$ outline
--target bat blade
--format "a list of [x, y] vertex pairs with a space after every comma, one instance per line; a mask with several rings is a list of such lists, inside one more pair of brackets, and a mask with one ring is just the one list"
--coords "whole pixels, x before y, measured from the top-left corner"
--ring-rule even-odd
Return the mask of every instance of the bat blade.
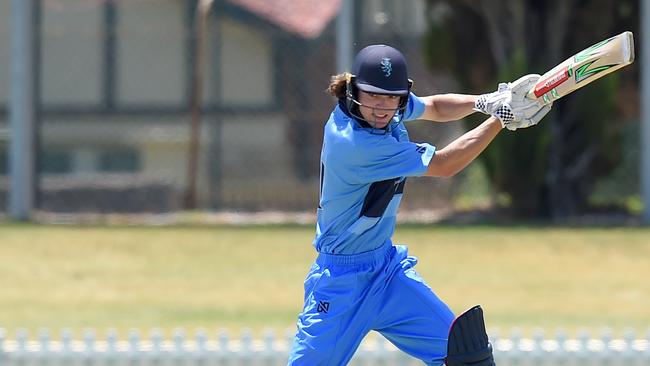
[[634, 41], [632, 32], [627, 31], [595, 44], [569, 58], [541, 76], [538, 82], [527, 94], [527, 98], [538, 100], [540, 104], [548, 104], [606, 75], [632, 63], [635, 57], [634, 52]]

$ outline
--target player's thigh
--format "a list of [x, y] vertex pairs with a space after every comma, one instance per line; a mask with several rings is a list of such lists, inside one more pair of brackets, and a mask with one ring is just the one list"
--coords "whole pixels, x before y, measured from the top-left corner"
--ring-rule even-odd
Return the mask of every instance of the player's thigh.
[[442, 364], [447, 351], [447, 341], [449, 329], [454, 319], [454, 314], [446, 304], [438, 297], [413, 268], [407, 266], [393, 277], [385, 295], [384, 305], [377, 320], [375, 329], [383, 335], [400, 349], [419, 359], [431, 365]]
[[306, 287], [305, 302], [303, 310], [298, 317], [298, 328], [292, 347], [289, 363], [291, 365], [335, 365], [344, 364], [352, 355], [367, 332], [367, 321], [359, 318], [367, 315], [359, 308], [363, 302], [358, 297], [360, 284], [357, 275], [353, 270], [347, 273], [337, 273], [336, 269], [322, 271], [318, 274], [312, 273], [313, 279], [306, 281]]

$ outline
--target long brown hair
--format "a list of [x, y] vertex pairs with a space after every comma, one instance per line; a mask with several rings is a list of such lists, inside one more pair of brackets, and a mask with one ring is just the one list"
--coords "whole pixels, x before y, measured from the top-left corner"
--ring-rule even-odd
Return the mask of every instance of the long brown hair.
[[330, 83], [327, 89], [327, 92], [338, 99], [345, 98], [346, 96], [347, 83], [351, 80], [352, 74], [348, 72], [345, 72], [340, 74], [334, 75], [331, 78]]

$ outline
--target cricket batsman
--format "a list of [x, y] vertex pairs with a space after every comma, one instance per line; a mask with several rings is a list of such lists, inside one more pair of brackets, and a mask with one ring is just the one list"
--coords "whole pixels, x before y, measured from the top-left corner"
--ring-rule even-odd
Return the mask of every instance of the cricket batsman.
[[[482, 95], [443, 94], [420, 97], [411, 92], [412, 82], [408, 76], [406, 60], [401, 52], [387, 45], [371, 45], [358, 52], [351, 72], [333, 76], [328, 91], [339, 100], [325, 125], [320, 164], [320, 190], [314, 246], [318, 255], [304, 282], [304, 307], [299, 316], [288, 365], [321, 366], [346, 365], [365, 336], [371, 330], [377, 331], [401, 350], [429, 365], [468, 366], [494, 366], [492, 351], [485, 329], [482, 309], [478, 305], [457, 317], [414, 270], [418, 258], [408, 255], [407, 247], [393, 244], [391, 239], [396, 225], [396, 217], [408, 176], [450, 177], [461, 171], [481, 153], [503, 128], [513, 131], [535, 125], [550, 111], [551, 105], [543, 105], [524, 97], [541, 76], [527, 75], [514, 82], [500, 84], [497, 91]], [[410, 142], [404, 122], [417, 119], [438, 122], [459, 120], [476, 111], [491, 115], [485, 121], [439, 150], [427, 143]]]

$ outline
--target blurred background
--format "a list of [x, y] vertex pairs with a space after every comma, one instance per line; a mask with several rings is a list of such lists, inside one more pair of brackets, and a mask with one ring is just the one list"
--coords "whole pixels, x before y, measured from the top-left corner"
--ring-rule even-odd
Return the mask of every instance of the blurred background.
[[[494, 339], [500, 365], [550, 364], [585, 365], [648, 364], [650, 313], [650, 266], [650, 102], [646, 44], [650, 34], [650, 5], [635, 0], [0, 0], [0, 364], [7, 360], [23, 365], [47, 361], [47, 352], [65, 352], [79, 364], [91, 364], [91, 352], [114, 352], [118, 365], [138, 357], [162, 365], [154, 352], [192, 360], [205, 344], [216, 359], [254, 365], [245, 357], [267, 357], [265, 364], [283, 364], [302, 299], [302, 281], [315, 255], [311, 243], [319, 183], [319, 158], [324, 124], [336, 101], [325, 92], [330, 76], [349, 69], [354, 53], [370, 43], [387, 43], [404, 52], [416, 94], [492, 92], [498, 84], [528, 73], [543, 73], [586, 47], [627, 30], [635, 33], [636, 62], [561, 99], [538, 126], [513, 133], [504, 130], [476, 162], [452, 179], [409, 179], [399, 219], [414, 224], [399, 227], [395, 242], [405, 242], [421, 261], [417, 270], [456, 313], [480, 302], [486, 309], [488, 325], [515, 330]], [[441, 147], [482, 121], [481, 115], [450, 123], [408, 122], [411, 138]], [[378, 346], [361, 349], [359, 364], [408, 364], [404, 355]], [[236, 336], [198, 331], [192, 341], [179, 331], [166, 343], [160, 339], [176, 327], [229, 329]], [[105, 343], [93, 343], [97, 335], [86, 331], [83, 344], [72, 342], [86, 328], [110, 329]], [[60, 343], [51, 343], [48, 329], [63, 330]], [[580, 328], [609, 328], [593, 339]], [[547, 337], [531, 329], [568, 328]], [[132, 327], [153, 330], [148, 341]], [[261, 335], [266, 327], [281, 331], [268, 337]], [[647, 332], [640, 336], [624, 330], [629, 327]], [[266, 337], [266, 347], [250, 339]], [[27, 341], [38, 336], [40, 347]]]
[[[194, 208], [204, 212], [312, 211], [317, 201], [319, 157], [323, 126], [335, 102], [324, 91], [332, 74], [348, 69], [354, 53], [367, 44], [381, 42], [400, 48], [406, 55], [417, 95], [451, 92], [482, 93], [495, 90], [497, 84], [531, 72], [541, 73], [589, 45], [626, 30], [633, 31], [640, 43], [640, 1], [451, 1], [425, 0], [291, 1], [221, 0], [200, 2], [189, 0], [29, 0], [24, 18], [12, 17], [11, 0], [0, 1], [0, 212], [9, 213], [12, 128], [17, 154], [24, 160], [15, 160], [16, 206], [13, 218], [33, 218], [34, 213], [81, 215], [89, 213], [175, 213]], [[461, 211], [492, 211], [524, 217], [558, 221], [593, 214], [617, 220], [639, 217], [644, 209], [641, 187], [640, 61], [558, 102], [539, 127], [502, 135], [474, 165], [453, 179], [413, 179], [403, 204], [403, 213], [428, 210], [435, 219]], [[32, 87], [28, 96], [13, 101], [33, 112], [23, 133], [9, 123], [12, 69], [11, 29], [25, 29], [24, 45], [31, 58], [13, 55], [28, 73], [19, 84]], [[437, 124], [411, 122], [412, 139], [442, 146], [480, 121], [480, 115], [459, 123]]]

